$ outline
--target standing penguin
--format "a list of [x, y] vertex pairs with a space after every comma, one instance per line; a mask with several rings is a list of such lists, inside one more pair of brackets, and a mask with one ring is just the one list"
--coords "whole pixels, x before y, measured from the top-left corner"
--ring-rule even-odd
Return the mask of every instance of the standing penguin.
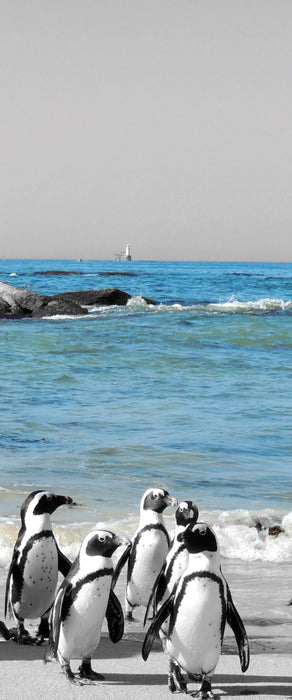
[[122, 608], [118, 599], [112, 589], [112, 580], [113, 568], [111, 556], [118, 546], [128, 544], [128, 540], [117, 536], [112, 532], [104, 530], [93, 530], [85, 538], [82, 544], [78, 555], [71, 568], [69, 573], [62, 583], [57, 593], [50, 620], [50, 647], [45, 656], [45, 661], [49, 661], [51, 655], [57, 658], [64, 673], [70, 682], [83, 684], [73, 673], [70, 666], [70, 659], [82, 657], [82, 662], [79, 668], [79, 677], [91, 680], [102, 680], [103, 676], [93, 671], [91, 664], [92, 655], [100, 640], [102, 624], [106, 615], [110, 637], [113, 642], [118, 642], [123, 635], [124, 621]]
[[[74, 504], [72, 498], [43, 491], [34, 491], [26, 498], [21, 507], [21, 525], [15, 545], [6, 583], [5, 606], [5, 617], [8, 609], [12, 611], [17, 621], [17, 629], [15, 635], [11, 634], [18, 642], [29, 643], [43, 640], [44, 636], [48, 636], [48, 615], [54, 600], [59, 570], [65, 577], [69, 570], [71, 563], [59, 549], [52, 531], [51, 514], [60, 506], [64, 504]], [[30, 637], [23, 624], [25, 619], [35, 619], [41, 617], [36, 639]]]
[[249, 664], [249, 645], [244, 625], [234, 605], [228, 585], [221, 571], [217, 540], [214, 532], [205, 522], [187, 526], [185, 531], [178, 535], [178, 540], [184, 543], [189, 553], [189, 560], [187, 568], [177, 583], [171, 595], [158, 611], [145, 637], [142, 652], [144, 660], [148, 658], [153, 642], [163, 623], [167, 620], [165, 647], [170, 659], [169, 666], [168, 686], [171, 692], [187, 692], [187, 686], [181, 671], [185, 671], [192, 680], [203, 682], [197, 697], [202, 699], [214, 697], [211, 688], [211, 680], [220, 657], [226, 620], [229, 624], [235, 635], [239, 652], [242, 672], [246, 671]]
[[167, 506], [177, 506], [177, 500], [171, 497], [165, 489], [148, 489], [142, 497], [140, 505], [140, 518], [138, 527], [133, 537], [130, 550], [127, 554], [129, 558], [128, 563], [126, 595], [126, 619], [133, 620], [132, 610], [138, 606], [147, 606], [155, 581], [163, 565], [169, 549], [170, 542], [168, 533], [164, 523], [163, 512]]
[[149, 600], [144, 620], [145, 625], [148, 615], [149, 609], [153, 606], [155, 613], [171, 593], [175, 584], [187, 567], [188, 563], [188, 551], [183, 542], [178, 540], [178, 535], [190, 524], [195, 524], [198, 519], [199, 512], [196, 504], [191, 501], [181, 501], [178, 505], [175, 515], [175, 520], [176, 524], [174, 537], [169, 551], [163, 566], [153, 587], [152, 593]]

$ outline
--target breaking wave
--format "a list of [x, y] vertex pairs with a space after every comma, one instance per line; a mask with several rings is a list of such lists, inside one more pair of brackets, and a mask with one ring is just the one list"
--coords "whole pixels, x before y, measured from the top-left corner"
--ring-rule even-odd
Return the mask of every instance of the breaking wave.
[[[284, 514], [268, 509], [260, 512], [243, 510], [200, 512], [200, 521], [208, 522], [214, 527], [219, 543], [221, 555], [226, 559], [239, 560], [250, 562], [260, 561], [274, 563], [281, 563], [292, 562], [292, 512]], [[97, 525], [96, 521], [86, 521], [83, 520], [69, 523], [57, 523], [53, 528], [60, 547], [71, 560], [75, 558], [81, 542], [86, 534]], [[20, 525], [18, 518], [0, 518], [0, 567], [7, 568], [11, 560], [12, 552]], [[110, 520], [102, 525], [127, 537], [131, 538], [135, 531], [138, 523], [138, 519], [121, 517], [121, 519]], [[167, 527], [171, 536], [173, 535], [173, 528], [172, 519], [166, 518]]]

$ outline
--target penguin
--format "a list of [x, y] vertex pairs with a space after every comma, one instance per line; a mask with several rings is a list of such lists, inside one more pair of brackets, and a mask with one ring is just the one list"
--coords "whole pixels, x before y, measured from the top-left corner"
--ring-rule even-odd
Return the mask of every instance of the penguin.
[[157, 612], [146, 634], [142, 649], [143, 660], [147, 659], [154, 641], [162, 625], [166, 622], [165, 650], [169, 657], [169, 665], [168, 686], [171, 692], [187, 692], [187, 684], [181, 672], [184, 671], [193, 680], [202, 684], [196, 696], [202, 699], [213, 698], [211, 680], [220, 657], [226, 620], [231, 627], [235, 635], [238, 648], [242, 672], [247, 670], [249, 663], [249, 643], [243, 623], [234, 605], [229, 587], [221, 571], [219, 550], [216, 536], [212, 528], [204, 523], [198, 522], [194, 525], [191, 524], [176, 537], [187, 547], [189, 559], [187, 568], [178, 581], [171, 594]]
[[128, 563], [125, 608], [126, 612], [126, 619], [131, 621], [133, 617], [133, 608], [140, 606], [147, 606], [150, 595], [155, 581], [163, 565], [170, 546], [170, 539], [164, 522], [163, 511], [168, 506], [177, 506], [177, 500], [171, 497], [167, 491], [161, 488], [150, 488], [143, 494], [140, 504], [140, 518], [138, 527], [133, 537], [130, 547], [123, 556], [128, 556]]
[[[54, 600], [59, 570], [65, 577], [70, 569], [71, 563], [59, 549], [52, 531], [51, 514], [59, 507], [64, 504], [76, 505], [72, 498], [39, 490], [31, 493], [24, 501], [20, 509], [21, 525], [14, 548], [12, 558], [7, 577], [5, 599], [5, 617], [8, 611], [13, 614], [17, 622], [17, 628], [10, 631], [11, 638], [20, 643], [41, 643], [49, 631], [48, 622], [48, 615]], [[24, 620], [41, 618], [36, 637], [32, 638], [24, 627]]]
[[187, 525], [196, 523], [198, 519], [199, 513], [197, 506], [193, 501], [181, 501], [178, 505], [175, 514], [175, 533], [170, 548], [163, 566], [153, 586], [147, 607], [144, 620], [144, 626], [146, 623], [149, 611], [153, 607], [155, 613], [171, 593], [175, 584], [187, 567], [188, 561], [188, 551], [183, 543], [178, 540], [178, 534], [184, 531]]
[[[95, 680], [103, 680], [103, 676], [92, 669], [91, 664], [92, 655], [99, 643], [102, 625], [105, 615], [107, 619], [110, 639], [115, 643], [119, 641], [123, 635], [124, 627], [124, 619], [121, 605], [112, 588], [113, 566], [111, 556], [120, 545], [127, 545], [129, 541], [109, 531], [101, 529], [97, 529], [90, 532], [85, 538], [81, 546], [79, 553], [66, 577], [58, 590], [50, 618], [50, 636], [49, 647], [44, 658], [45, 662], [49, 661], [52, 656], [58, 659], [60, 665], [67, 679], [72, 683], [82, 685], [82, 679]], [[71, 658], [82, 658], [82, 662], [79, 668], [79, 677], [71, 671], [70, 662]]]

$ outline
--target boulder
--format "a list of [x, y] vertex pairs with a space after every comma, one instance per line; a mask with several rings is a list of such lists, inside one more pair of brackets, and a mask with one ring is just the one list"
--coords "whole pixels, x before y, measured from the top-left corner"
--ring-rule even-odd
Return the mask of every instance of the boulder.
[[[52, 296], [46, 295], [38, 294], [29, 289], [18, 288], [0, 281], [0, 318], [21, 318], [26, 317], [39, 318], [47, 316], [60, 315], [68, 315], [72, 316], [88, 314], [88, 307], [95, 306], [126, 305], [131, 297], [128, 293], [116, 288], [112, 288], [99, 290], [84, 290], [67, 292]], [[144, 301], [149, 304], [155, 304], [154, 300], [144, 298]]]
[[32, 311], [31, 316], [34, 318], [38, 318], [58, 315], [75, 316], [80, 315], [84, 315], [88, 314], [88, 310], [73, 301], [69, 299], [65, 300], [53, 297], [52, 298], [48, 297], [48, 300], [41, 305], [37, 307]]
[[107, 288], [109, 289], [93, 290], [85, 290], [66, 292], [58, 295], [54, 298], [65, 300], [68, 299], [85, 306], [99, 306], [122, 305], [126, 305], [131, 297], [131, 295], [123, 291], [116, 288]]

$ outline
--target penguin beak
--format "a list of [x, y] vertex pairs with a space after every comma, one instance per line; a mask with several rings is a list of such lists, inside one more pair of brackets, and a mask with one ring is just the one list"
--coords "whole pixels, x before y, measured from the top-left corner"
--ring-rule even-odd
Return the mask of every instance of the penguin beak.
[[193, 519], [194, 517], [194, 513], [193, 509], [186, 509], [184, 512], [185, 519]]
[[56, 497], [61, 500], [60, 505], [64, 504], [73, 505], [77, 505], [77, 503], [73, 501], [74, 500], [71, 497], [59, 496]]
[[165, 498], [166, 507], [167, 506], [172, 506], [174, 507], [178, 505], [178, 503], [177, 499], [172, 497], [168, 495]]
[[76, 502], [70, 497], [65, 497], [67, 498], [66, 503], [67, 504], [70, 506], [75, 506], [82, 505]]
[[122, 546], [127, 546], [131, 544], [129, 539], [116, 535], [115, 534], [115, 539], [116, 545], [117, 547]]
[[71, 497], [64, 496], [62, 495], [50, 494], [50, 497], [48, 497], [49, 505], [50, 505], [49, 512], [52, 513], [59, 507], [62, 505], [77, 505], [73, 500]]

